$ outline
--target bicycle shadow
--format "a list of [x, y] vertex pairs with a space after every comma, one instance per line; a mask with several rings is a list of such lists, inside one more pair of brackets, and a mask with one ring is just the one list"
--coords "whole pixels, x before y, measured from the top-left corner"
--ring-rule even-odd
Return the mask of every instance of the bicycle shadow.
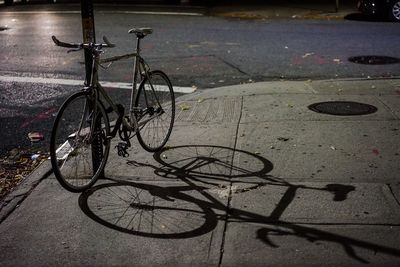
[[187, 238], [203, 235], [215, 229], [219, 219], [213, 210], [204, 202], [182, 192], [192, 190], [186, 186], [168, 187], [164, 187], [151, 184], [115, 180], [113, 179], [108, 179], [108, 183], [98, 185], [82, 193], [79, 198], [79, 206], [86, 215], [95, 221], [111, 229], [126, 233], [144, 237], [170, 239]]
[[[127, 165], [152, 168], [155, 175], [167, 179], [171, 179], [172, 183], [133, 182], [107, 178], [109, 182], [94, 187], [81, 195], [79, 199], [79, 204], [84, 213], [95, 221], [112, 229], [126, 233], [145, 237], [171, 239], [189, 238], [204, 235], [215, 230], [219, 223], [225, 224], [231, 222], [256, 223], [263, 225], [257, 231], [257, 238], [273, 249], [280, 247], [272, 236], [286, 236], [290, 235], [302, 238], [312, 243], [318, 241], [339, 244], [349, 257], [361, 263], [369, 262], [357, 254], [355, 247], [361, 248], [393, 256], [399, 257], [400, 253], [399, 249], [387, 247], [325, 231], [285, 221], [281, 219], [283, 213], [295, 199], [298, 190], [316, 190], [332, 193], [332, 201], [345, 201], [350, 193], [357, 189], [352, 185], [334, 184], [329, 184], [324, 187], [314, 187], [301, 184], [292, 184], [280, 178], [273, 177], [267, 174], [273, 169], [273, 164], [261, 156], [245, 151], [219, 146], [208, 146], [189, 145], [168, 148], [153, 155], [154, 159], [159, 165], [129, 160]], [[287, 189], [269, 216], [259, 214], [243, 209], [232, 208], [229, 202], [234, 195], [269, 186], [280, 186]], [[238, 190], [233, 190], [234, 183], [246, 186]], [[225, 197], [215, 193], [215, 189], [226, 193]], [[176, 186], [176, 180], [180, 180], [180, 185]]]

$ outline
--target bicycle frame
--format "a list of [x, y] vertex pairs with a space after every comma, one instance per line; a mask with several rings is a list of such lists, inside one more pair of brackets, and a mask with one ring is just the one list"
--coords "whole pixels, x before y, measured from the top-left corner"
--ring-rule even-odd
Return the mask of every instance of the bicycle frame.
[[[69, 43], [63, 42], [52, 36], [53, 42], [59, 47], [69, 48], [68, 52], [74, 52], [84, 50], [85, 55], [89, 55], [89, 61], [86, 60], [86, 75], [83, 89], [69, 97], [62, 105], [56, 117], [51, 134], [50, 147], [51, 163], [57, 179], [64, 188], [72, 192], [81, 192], [93, 185], [99, 177], [104, 176], [104, 170], [108, 156], [112, 139], [118, 134], [120, 140], [115, 147], [118, 151], [118, 156], [129, 157], [127, 150], [132, 145], [130, 139], [136, 136], [140, 145], [149, 152], [161, 151], [171, 134], [175, 115], [175, 99], [171, 83], [167, 75], [159, 70], [152, 71], [140, 55], [140, 39], [153, 31], [149, 28], [133, 28], [128, 33], [135, 33], [137, 37], [136, 51], [132, 54], [100, 60], [100, 56], [103, 52], [103, 48], [111, 48], [116, 46], [103, 37], [104, 43]], [[110, 62], [109, 67], [115, 60], [133, 57], [133, 77], [129, 113], [125, 112], [123, 103], [114, 102], [110, 95], [102, 86], [98, 77], [98, 66], [105, 68], [102, 63]], [[167, 87], [167, 100], [172, 104], [168, 106], [167, 115], [160, 101], [165, 99], [163, 95], [158, 96], [159, 86], [158, 81], [162, 87]], [[61, 153], [62, 161], [59, 156], [60, 144], [62, 148], [67, 149], [67, 156]], [[64, 166], [68, 168], [60, 167], [60, 163], [68, 162], [72, 163]], [[111, 124], [109, 120], [110, 113], [114, 113]], [[155, 80], [158, 85], [152, 85]], [[118, 115], [115, 121], [114, 115]], [[164, 119], [159, 119], [162, 115]]]
[[[142, 57], [140, 55], [140, 40], [138, 38], [135, 52], [127, 55], [114, 57], [102, 62], [113, 62], [123, 58], [134, 57], [133, 66], [133, 79], [130, 103], [128, 120], [121, 112], [117, 105], [110, 97], [98, 80], [98, 76], [96, 75], [97, 69], [97, 65], [100, 65], [100, 56], [101, 52], [97, 53], [93, 53], [93, 61], [91, 73], [91, 80], [89, 86], [84, 89], [87, 90], [91, 90], [94, 94], [95, 99], [99, 102], [100, 94], [106, 102], [122, 121], [120, 122], [130, 131], [138, 132], [141, 126], [142, 126], [159, 115], [155, 114], [149, 118], [138, 122], [135, 112], [138, 111], [134, 108], [136, 96], [138, 80], [139, 74], [141, 77], [141, 83], [146, 77], [149, 82], [151, 90], [155, 91], [149, 75], [149, 68]], [[118, 122], [116, 124], [111, 132], [112, 139], [116, 134], [120, 125]], [[148, 105], [148, 101], [146, 93], [144, 89], [144, 96], [147, 107]], [[156, 96], [156, 100], [160, 106], [158, 98]]]

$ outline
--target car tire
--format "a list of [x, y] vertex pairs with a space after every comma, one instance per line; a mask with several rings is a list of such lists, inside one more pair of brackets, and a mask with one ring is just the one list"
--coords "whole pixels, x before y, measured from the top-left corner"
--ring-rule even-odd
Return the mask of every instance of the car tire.
[[395, 0], [390, 3], [389, 15], [389, 19], [392, 21], [400, 22], [400, 0]]

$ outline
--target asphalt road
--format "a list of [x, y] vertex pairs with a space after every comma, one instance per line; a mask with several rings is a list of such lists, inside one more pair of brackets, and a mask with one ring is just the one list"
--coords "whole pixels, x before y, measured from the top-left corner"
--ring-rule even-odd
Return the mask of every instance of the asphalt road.
[[[398, 44], [400, 43], [400, 27], [396, 23], [340, 20], [329, 21], [315, 20], [236, 20], [205, 16], [198, 13], [182, 15], [139, 14], [123, 9], [100, 8], [95, 15], [97, 40], [101, 40], [101, 36], [106, 35], [117, 47], [106, 51], [104, 57], [132, 52], [134, 38], [126, 32], [132, 27], [153, 27], [154, 33], [142, 42], [142, 54], [153, 68], [164, 70], [170, 77], [175, 86], [195, 87], [201, 89], [250, 82], [283, 79], [304, 79], [369, 78], [394, 77], [400, 76]], [[67, 54], [65, 50], [54, 45], [49, 36], [56, 35], [61, 41], [78, 42], [82, 39], [79, 6], [69, 6], [48, 12], [45, 6], [35, 6], [14, 12], [15, 8], [0, 8], [0, 77], [16, 76], [26, 78], [41, 78], [83, 80], [84, 72], [82, 52]], [[0, 119], [1, 125], [0, 138], [1, 142], [0, 155], [18, 146], [31, 146], [26, 134], [37, 130], [45, 135], [45, 141], [34, 145], [45, 149], [49, 140], [52, 121], [59, 106], [66, 97], [80, 88], [75, 86], [8, 81], [0, 80]], [[100, 73], [100, 78], [105, 81], [129, 83], [130, 79], [131, 62], [127, 60], [116, 63], [107, 70]], [[356, 56], [383, 56], [395, 58], [392, 64], [355, 64], [348, 59]], [[113, 92], [123, 98], [128, 92], [113, 89]]]

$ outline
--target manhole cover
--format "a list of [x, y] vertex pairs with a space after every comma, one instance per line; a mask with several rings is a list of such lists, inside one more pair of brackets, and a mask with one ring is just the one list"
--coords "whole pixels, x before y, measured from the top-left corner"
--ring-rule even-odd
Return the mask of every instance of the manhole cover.
[[371, 114], [377, 112], [377, 107], [367, 104], [355, 102], [347, 101], [331, 101], [329, 102], [325, 102], [315, 103], [308, 106], [309, 109], [316, 112], [321, 113], [333, 115], [343, 116], [362, 115]]
[[378, 65], [392, 64], [399, 63], [400, 63], [400, 59], [398, 58], [391, 57], [385, 56], [357, 56], [355, 57], [350, 57], [348, 60], [351, 62], [359, 64]]

